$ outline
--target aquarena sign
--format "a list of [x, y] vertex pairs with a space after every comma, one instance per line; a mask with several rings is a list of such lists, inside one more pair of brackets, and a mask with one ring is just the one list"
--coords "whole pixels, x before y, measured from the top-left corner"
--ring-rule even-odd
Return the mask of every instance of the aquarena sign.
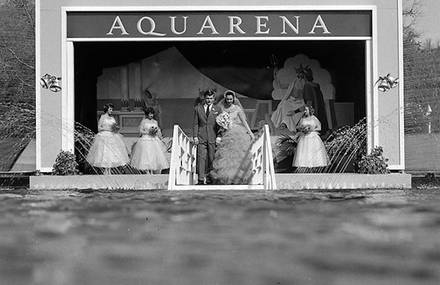
[[165, 11], [145, 12], [138, 11], [134, 12], [119, 11], [103, 12], [67, 12], [67, 38], [160, 38], [169, 37], [173, 38], [224, 37], [364, 37], [370, 37], [372, 33], [371, 23], [372, 17], [370, 9], [369, 11], [252, 11], [222, 11], [208, 12], [204, 11], [176, 12]]

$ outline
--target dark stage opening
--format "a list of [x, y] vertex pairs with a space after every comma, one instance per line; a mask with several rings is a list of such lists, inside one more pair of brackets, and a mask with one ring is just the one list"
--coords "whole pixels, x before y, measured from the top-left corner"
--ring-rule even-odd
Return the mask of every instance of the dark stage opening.
[[[154, 89], [161, 106], [160, 126], [169, 136], [173, 124], [177, 123], [185, 129], [191, 128], [193, 102], [199, 95], [197, 91], [189, 95], [186, 91], [202, 89], [207, 86], [197, 86], [198, 82], [191, 82], [189, 78], [196, 78], [194, 74], [187, 78], [189, 68], [199, 72], [204, 81], [207, 78], [220, 85], [244, 95], [241, 99], [245, 108], [252, 110], [252, 104], [258, 100], [272, 101], [272, 112], [280, 101], [272, 99], [274, 63], [281, 69], [288, 59], [301, 54], [319, 62], [320, 66], [330, 74], [331, 83], [334, 88], [333, 101], [336, 107], [332, 110], [340, 113], [339, 122], [335, 121], [332, 126], [333, 129], [343, 124], [354, 124], [366, 115], [365, 81], [366, 77], [365, 52], [365, 41], [266, 41], [205, 41], [183, 42], [78, 42], [74, 44], [75, 64], [75, 120], [96, 131], [97, 127], [97, 111], [102, 110], [102, 105], [108, 102], [114, 103], [116, 110], [120, 109], [122, 103], [117, 97], [118, 89], [112, 86], [118, 86], [119, 76], [106, 81], [110, 86], [103, 89], [99, 80], [104, 75], [110, 78], [109, 71], [148, 59], [148, 65], [142, 64], [140, 72], [145, 72], [144, 65], [149, 68], [143, 78], [152, 78], [153, 74], [163, 72], [162, 77], [156, 75], [153, 85], [162, 87]], [[189, 62], [185, 69], [179, 65], [173, 66], [173, 62]], [[135, 80], [128, 79], [129, 89], [137, 84]], [[142, 81], [137, 91], [143, 94], [145, 87]], [[129, 102], [129, 109], [133, 109], [135, 103]], [[177, 54], [182, 57], [171, 60]], [[111, 95], [106, 98], [106, 92]], [[154, 66], [158, 70], [151, 70]], [[352, 114], [347, 117], [345, 113]]]

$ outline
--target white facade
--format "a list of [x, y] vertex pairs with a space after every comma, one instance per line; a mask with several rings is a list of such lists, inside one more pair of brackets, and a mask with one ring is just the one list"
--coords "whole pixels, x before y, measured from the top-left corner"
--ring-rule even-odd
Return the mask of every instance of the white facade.
[[[208, 12], [219, 11], [244, 12], [259, 11], [371, 11], [371, 36], [360, 37], [344, 36], [329, 37], [325, 35], [315, 35], [288, 37], [259, 37], [258, 40], [266, 41], [275, 40], [302, 40], [306, 41], [323, 40], [362, 40], [365, 44], [365, 67], [366, 112], [368, 129], [368, 147], [383, 146], [385, 156], [389, 158], [390, 169], [401, 170], [405, 169], [404, 156], [403, 97], [403, 70], [401, 16], [401, 0], [342, 0], [338, 1], [322, 0], [296, 1], [294, 6], [291, 1], [240, 1], [239, 5], [234, 1], [225, 1], [222, 7], [215, 1], [193, 1], [187, 3], [179, 1], [152, 1], [148, 3], [138, 0], [122, 1], [88, 0], [77, 1], [59, 0], [41, 0], [36, 2], [37, 17], [36, 22], [36, 80], [38, 85], [36, 89], [37, 123], [37, 147], [36, 160], [37, 170], [50, 172], [55, 159], [60, 150], [73, 150], [74, 102], [75, 98], [74, 77], [74, 42], [157, 41], [153, 38], [127, 37], [121, 38], [99, 37], [67, 38], [67, 14], [74, 11], [93, 12], [102, 11], [139, 12], [153, 12], [204, 11]], [[62, 77], [62, 92], [54, 93], [39, 86], [40, 77], [47, 73]], [[389, 73], [400, 78], [400, 85], [385, 93], [379, 92], [375, 85], [376, 79]], [[226, 36], [221, 38], [203, 37], [178, 39], [164, 36], [161, 41], [175, 41], [238, 40], [255, 40], [255, 37], [244, 36], [231, 38]]]

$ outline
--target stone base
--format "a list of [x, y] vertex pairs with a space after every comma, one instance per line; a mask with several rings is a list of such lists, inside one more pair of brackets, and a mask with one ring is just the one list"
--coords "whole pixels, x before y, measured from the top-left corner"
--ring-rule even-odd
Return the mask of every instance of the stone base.
[[[362, 174], [344, 173], [342, 174], [276, 174], [276, 178], [277, 188], [281, 190], [323, 189], [396, 189], [411, 188], [411, 175], [407, 174], [396, 174], [370, 175]], [[162, 174], [160, 175], [92, 175], [58, 176], [45, 175], [37, 176], [31, 176], [29, 185], [30, 189], [52, 190], [59, 189], [93, 189], [150, 190], [166, 190], [168, 183], [168, 174]], [[228, 187], [225, 185], [211, 185], [207, 186], [189, 186], [187, 190], [190, 188], [194, 190], [223, 190]], [[230, 187], [232, 191], [234, 187]]]
[[396, 173], [386, 174], [379, 174], [375, 175], [369, 174], [343, 173], [339, 174], [276, 174], [277, 189], [293, 189], [346, 189], [406, 189], [411, 188], [411, 174], [405, 174]]
[[38, 176], [31, 176], [29, 185], [30, 189], [50, 190], [61, 189], [104, 189], [127, 190], [160, 190], [167, 189], [168, 181], [168, 174], [159, 174], [157, 175], [83, 175], [61, 176], [44, 175]]

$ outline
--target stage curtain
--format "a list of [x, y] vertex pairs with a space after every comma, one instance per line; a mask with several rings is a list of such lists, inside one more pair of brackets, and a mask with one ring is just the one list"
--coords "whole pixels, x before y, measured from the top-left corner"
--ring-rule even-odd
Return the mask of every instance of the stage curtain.
[[211, 57], [204, 55], [196, 54], [192, 51], [182, 48], [178, 48], [181, 54], [196, 68], [203, 74], [219, 84], [240, 94], [253, 98], [264, 100], [268, 100], [272, 99], [273, 81], [273, 68], [266, 65], [266, 61], [249, 63], [249, 58], [245, 59], [234, 56], [223, 55], [218, 53]]

